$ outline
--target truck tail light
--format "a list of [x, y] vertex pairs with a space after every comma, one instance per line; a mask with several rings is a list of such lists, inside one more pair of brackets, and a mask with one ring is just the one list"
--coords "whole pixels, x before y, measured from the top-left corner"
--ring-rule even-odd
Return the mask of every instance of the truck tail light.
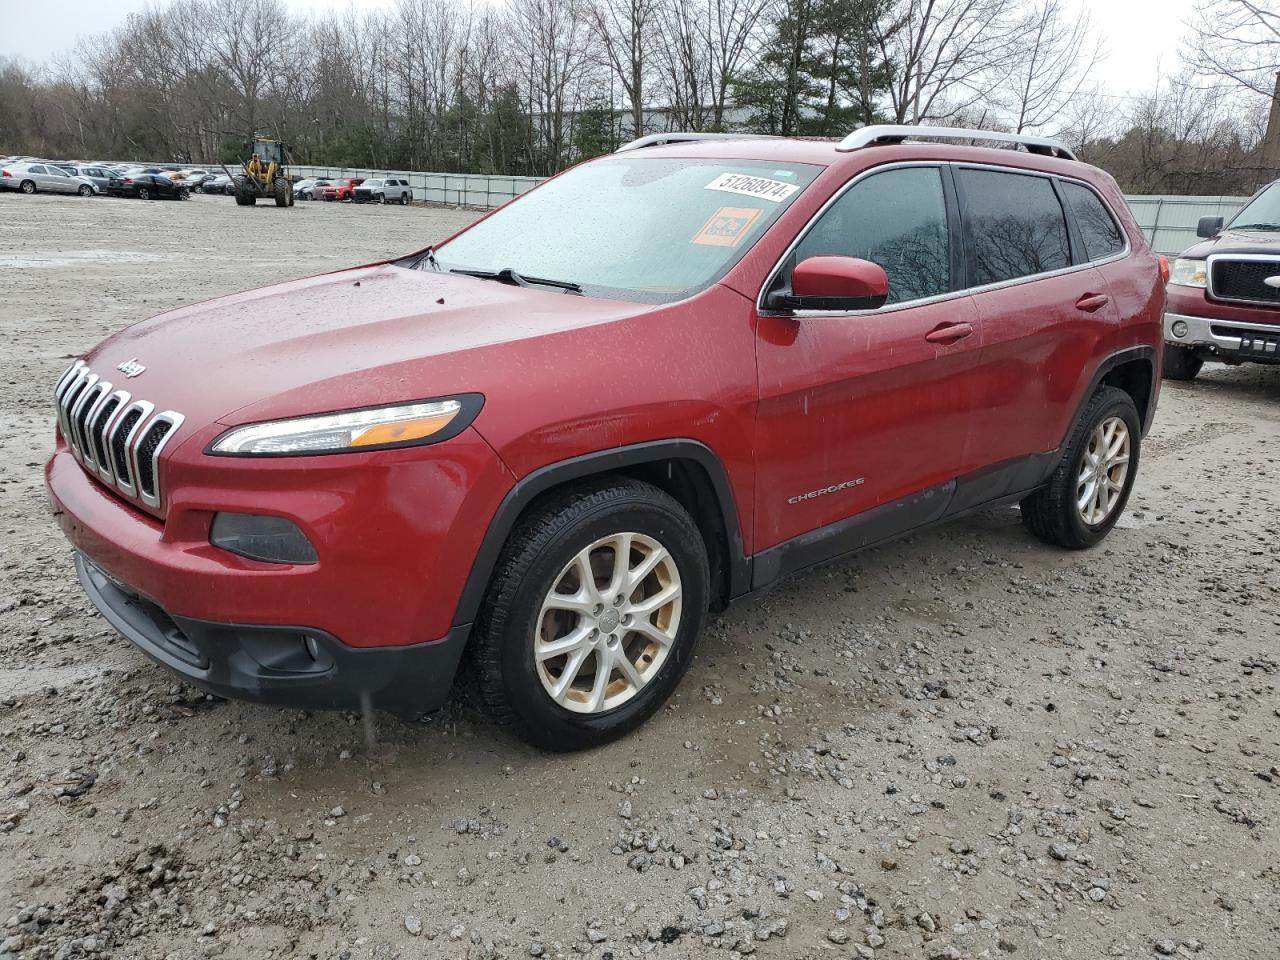
[[1161, 283], [1167, 284], [1170, 278], [1170, 266], [1168, 258], [1163, 255], [1158, 256]]

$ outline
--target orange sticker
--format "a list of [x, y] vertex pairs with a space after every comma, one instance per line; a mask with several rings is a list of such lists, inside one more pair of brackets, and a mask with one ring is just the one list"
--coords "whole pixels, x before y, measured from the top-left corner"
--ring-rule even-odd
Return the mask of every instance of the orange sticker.
[[692, 238], [691, 243], [703, 245], [734, 247], [743, 239], [763, 211], [758, 208], [746, 208], [722, 207], [715, 212]]

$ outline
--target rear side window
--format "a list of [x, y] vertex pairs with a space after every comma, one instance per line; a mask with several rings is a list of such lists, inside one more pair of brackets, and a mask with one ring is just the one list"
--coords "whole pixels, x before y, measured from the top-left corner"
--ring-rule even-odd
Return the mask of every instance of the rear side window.
[[1102, 200], [1089, 188], [1084, 185], [1060, 181], [1060, 188], [1070, 208], [1085, 249], [1084, 253], [1089, 261], [1102, 260], [1122, 252], [1125, 246], [1124, 236]]
[[1071, 265], [1067, 227], [1062, 207], [1049, 179], [1044, 177], [962, 168], [956, 172], [961, 186], [962, 210], [969, 238], [971, 285], [981, 286], [1063, 269]]
[[826, 212], [797, 246], [795, 263], [813, 256], [831, 254], [857, 257], [877, 263], [886, 271], [890, 282], [889, 304], [946, 294], [951, 287], [947, 214], [940, 169], [929, 167], [912, 167], [886, 171], [863, 179], [846, 191]]
[[45, 167], [38, 165], [33, 165], [28, 167], [28, 172], [35, 174], [45, 174]]

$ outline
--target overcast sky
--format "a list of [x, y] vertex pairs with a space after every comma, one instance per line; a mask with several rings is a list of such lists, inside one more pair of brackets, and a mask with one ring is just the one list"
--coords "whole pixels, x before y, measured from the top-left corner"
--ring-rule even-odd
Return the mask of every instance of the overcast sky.
[[[1178, 47], [1195, 0], [1067, 0], [1087, 11], [1109, 55], [1097, 69], [1104, 88], [1115, 96], [1144, 91], [1154, 87], [1158, 74], [1178, 71]], [[0, 56], [18, 56], [37, 63], [73, 47], [77, 35], [103, 32], [122, 22], [128, 13], [144, 8], [149, 0], [59, 0], [53, 9], [31, 0], [0, 0]], [[391, 6], [391, 0], [353, 0], [349, 3], [330, 0], [286, 0], [289, 6], [302, 13], [354, 6], [361, 9]]]

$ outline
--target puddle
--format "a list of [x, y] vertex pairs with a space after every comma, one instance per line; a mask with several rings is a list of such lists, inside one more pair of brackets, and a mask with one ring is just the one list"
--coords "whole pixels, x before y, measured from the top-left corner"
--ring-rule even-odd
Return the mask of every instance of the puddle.
[[46, 253], [38, 252], [21, 256], [0, 256], [0, 269], [45, 268], [56, 268], [86, 264], [107, 263], [148, 263], [162, 261], [163, 257], [157, 254], [132, 251], [95, 250], [65, 251]]

